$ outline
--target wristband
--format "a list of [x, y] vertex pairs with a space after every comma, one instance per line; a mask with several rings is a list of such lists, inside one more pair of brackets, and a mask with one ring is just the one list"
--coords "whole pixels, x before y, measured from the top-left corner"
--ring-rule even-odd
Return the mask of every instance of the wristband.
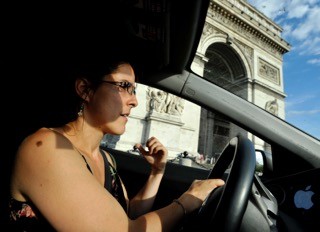
[[187, 215], [187, 211], [186, 210], [182, 203], [177, 199], [174, 199], [173, 202], [176, 203], [181, 206], [182, 209], [184, 213], [184, 217], [185, 216]]

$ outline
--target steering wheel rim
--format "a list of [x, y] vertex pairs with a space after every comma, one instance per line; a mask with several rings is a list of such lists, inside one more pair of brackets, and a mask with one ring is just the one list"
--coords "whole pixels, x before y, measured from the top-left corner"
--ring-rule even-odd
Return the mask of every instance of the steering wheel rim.
[[229, 141], [217, 161], [215, 165], [208, 176], [208, 178], [222, 178], [229, 165], [230, 165], [230, 172], [224, 186], [215, 189], [210, 193], [198, 212], [198, 216], [202, 218], [202, 222], [206, 224], [204, 227], [213, 228], [217, 231], [225, 231], [232, 232], [236, 231], [240, 228], [241, 222], [247, 206], [252, 186], [256, 163], [255, 150], [251, 141], [247, 138], [240, 134]]

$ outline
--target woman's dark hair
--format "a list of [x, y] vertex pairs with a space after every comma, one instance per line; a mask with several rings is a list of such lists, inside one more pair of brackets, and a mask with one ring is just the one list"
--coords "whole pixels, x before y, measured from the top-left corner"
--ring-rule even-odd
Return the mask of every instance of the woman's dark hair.
[[129, 64], [133, 66], [129, 59], [112, 57], [112, 58], [107, 59], [103, 59], [99, 61], [95, 62], [80, 63], [76, 65], [75, 69], [73, 74], [74, 80], [78, 78], [83, 78], [87, 79], [90, 83], [91, 84], [91, 88], [95, 89], [101, 82], [104, 76], [111, 74], [119, 67], [119, 65], [125, 64]]

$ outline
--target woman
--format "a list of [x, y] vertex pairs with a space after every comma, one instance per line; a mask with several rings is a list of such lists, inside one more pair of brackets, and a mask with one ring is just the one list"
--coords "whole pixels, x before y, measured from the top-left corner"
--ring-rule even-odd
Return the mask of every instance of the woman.
[[47, 231], [51, 230], [66, 231], [169, 231], [179, 224], [185, 215], [200, 207], [206, 196], [216, 187], [225, 184], [221, 179], [195, 181], [185, 193], [169, 205], [156, 211], [150, 212], [164, 172], [167, 159], [167, 150], [155, 137], [151, 137], [146, 144], [146, 149], [140, 144], [135, 144], [151, 166], [150, 176], [141, 190], [134, 198], [128, 199], [125, 188], [117, 174], [111, 176], [110, 171], [114, 172], [114, 163], [110, 155], [99, 148], [102, 137], [106, 134], [120, 135], [125, 132], [125, 127], [132, 109], [138, 105], [137, 99], [135, 95], [135, 74], [132, 66], [127, 62], [114, 61], [104, 63], [105, 68], [89, 67], [75, 80], [75, 91], [81, 99], [80, 109], [77, 118], [60, 127], [52, 128], [42, 128], [26, 138], [21, 144], [18, 150], [11, 181], [11, 190], [10, 215], [12, 224], [22, 231], [37, 230]]

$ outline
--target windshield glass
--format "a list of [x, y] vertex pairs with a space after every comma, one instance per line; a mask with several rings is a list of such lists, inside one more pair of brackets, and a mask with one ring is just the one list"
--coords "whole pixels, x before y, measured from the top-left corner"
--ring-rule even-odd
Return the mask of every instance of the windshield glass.
[[320, 66], [320, 29], [319, 25], [320, 19], [320, 6], [319, 1], [276, 1], [262, 1], [258, 0], [244, 1], [229, 0], [225, 1], [211, 1], [203, 31], [191, 69], [205, 79], [218, 85], [264, 109], [274, 115], [290, 123], [318, 139], [320, 138], [320, 106], [319, 102], [320, 96], [320, 78], [319, 74]]

